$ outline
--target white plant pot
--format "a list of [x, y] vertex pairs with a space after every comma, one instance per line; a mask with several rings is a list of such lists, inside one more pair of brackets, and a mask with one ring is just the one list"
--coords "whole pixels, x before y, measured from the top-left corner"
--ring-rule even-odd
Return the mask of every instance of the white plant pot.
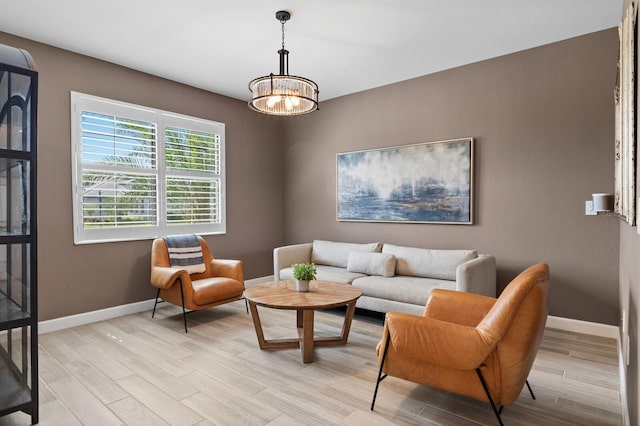
[[296, 280], [296, 291], [301, 292], [308, 292], [309, 290], [309, 281], [307, 280]]

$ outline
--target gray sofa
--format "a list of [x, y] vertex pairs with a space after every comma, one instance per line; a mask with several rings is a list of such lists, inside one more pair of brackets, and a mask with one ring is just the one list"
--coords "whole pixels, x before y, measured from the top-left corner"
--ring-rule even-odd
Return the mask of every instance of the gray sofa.
[[361, 244], [316, 240], [311, 243], [292, 245], [274, 248], [274, 280], [289, 280], [293, 278], [291, 265], [295, 263], [314, 262], [317, 270], [317, 279], [353, 285], [363, 290], [363, 295], [357, 302], [356, 307], [379, 312], [397, 311], [422, 315], [431, 290], [435, 288], [441, 288], [468, 292], [496, 297], [496, 268], [495, 257], [488, 255], [478, 255], [476, 250], [452, 250], [426, 249], [381, 243]]

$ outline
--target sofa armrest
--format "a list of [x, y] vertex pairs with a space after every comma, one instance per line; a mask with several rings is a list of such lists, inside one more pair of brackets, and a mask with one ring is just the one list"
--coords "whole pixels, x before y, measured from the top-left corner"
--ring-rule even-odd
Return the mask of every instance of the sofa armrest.
[[493, 297], [496, 297], [496, 262], [494, 256], [486, 255], [480, 255], [476, 258], [458, 265], [456, 269], [456, 290]]
[[304, 263], [311, 262], [311, 255], [313, 244], [311, 243], [306, 243], [302, 244], [292, 245], [275, 248], [273, 252], [274, 272], [274, 281], [280, 281], [280, 270], [289, 267], [295, 263]]

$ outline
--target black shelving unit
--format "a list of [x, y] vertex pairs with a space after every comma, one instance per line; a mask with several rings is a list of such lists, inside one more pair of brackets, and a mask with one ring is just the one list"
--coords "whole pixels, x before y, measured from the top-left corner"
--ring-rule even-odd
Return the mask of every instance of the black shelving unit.
[[0, 417], [20, 410], [30, 415], [32, 424], [38, 423], [37, 263], [36, 190], [36, 155], [38, 75], [31, 57], [26, 51], [0, 44]]

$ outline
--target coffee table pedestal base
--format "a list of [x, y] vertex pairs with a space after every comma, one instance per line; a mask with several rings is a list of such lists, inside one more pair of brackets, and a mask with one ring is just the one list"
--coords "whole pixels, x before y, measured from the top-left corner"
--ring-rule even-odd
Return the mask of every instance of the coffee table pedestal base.
[[298, 339], [265, 339], [256, 303], [249, 302], [249, 306], [260, 349], [264, 350], [297, 348], [301, 349], [303, 363], [309, 363], [313, 362], [315, 347], [325, 347], [345, 345], [347, 342], [351, 324], [355, 311], [355, 300], [347, 305], [342, 331], [340, 336], [314, 337], [314, 309], [296, 309], [296, 320], [298, 332]]

